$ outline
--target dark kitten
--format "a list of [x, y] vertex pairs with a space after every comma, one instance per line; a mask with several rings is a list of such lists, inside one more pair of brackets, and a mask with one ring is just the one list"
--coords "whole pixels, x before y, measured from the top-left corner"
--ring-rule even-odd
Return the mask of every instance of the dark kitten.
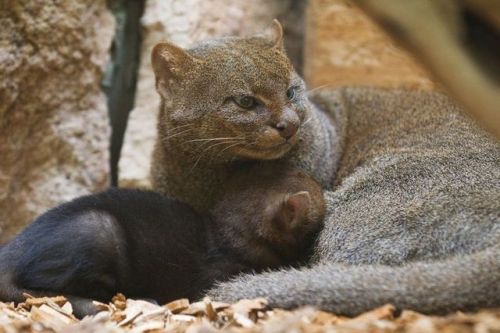
[[225, 280], [239, 272], [271, 268], [283, 264], [292, 264], [301, 258], [315, 233], [320, 227], [324, 214], [324, 204], [320, 186], [301, 172], [264, 169], [260, 171], [247, 170], [229, 182], [228, 193], [210, 214], [203, 216], [187, 205], [152, 192], [126, 189], [111, 189], [99, 194], [82, 197], [48, 211], [37, 219], [0, 251], [0, 298], [4, 301], [23, 301], [23, 291], [35, 295], [65, 294], [71, 300], [78, 316], [95, 312], [91, 299], [107, 302], [119, 291], [131, 297], [152, 299], [163, 302], [183, 297], [197, 298], [216, 281]]

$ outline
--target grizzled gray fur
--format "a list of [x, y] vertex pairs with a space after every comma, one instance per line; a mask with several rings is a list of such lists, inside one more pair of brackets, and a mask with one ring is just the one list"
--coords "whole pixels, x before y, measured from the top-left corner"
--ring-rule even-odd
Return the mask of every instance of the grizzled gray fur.
[[438, 93], [360, 88], [348, 88], [332, 93], [319, 93], [311, 99], [321, 106], [337, 104], [344, 113], [339, 119], [337, 132], [344, 135], [338, 146], [342, 154], [334, 188], [325, 194], [328, 210], [324, 228], [316, 245], [314, 257], [309, 267], [298, 269], [285, 269], [254, 275], [242, 275], [232, 281], [220, 284], [207, 294], [218, 300], [231, 301], [241, 298], [266, 297], [272, 306], [288, 308], [304, 305], [312, 305], [341, 314], [353, 315], [386, 303], [427, 313], [437, 313], [500, 306], [500, 144], [473, 124], [450, 99]]

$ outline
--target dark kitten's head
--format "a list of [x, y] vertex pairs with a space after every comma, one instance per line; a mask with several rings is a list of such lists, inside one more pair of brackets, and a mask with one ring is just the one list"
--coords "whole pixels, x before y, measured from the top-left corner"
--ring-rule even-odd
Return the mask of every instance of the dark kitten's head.
[[317, 233], [321, 228], [325, 212], [325, 204], [321, 187], [315, 180], [301, 171], [280, 166], [266, 166], [259, 165], [245, 170], [242, 170], [231, 179], [226, 189], [224, 197], [218, 202], [212, 212], [217, 228], [217, 232], [223, 235], [229, 247], [234, 248], [256, 267], [271, 267], [291, 263], [301, 258], [312, 244]]
[[160, 43], [152, 50], [152, 63], [156, 78], [156, 86], [163, 103], [160, 116], [160, 134], [163, 141], [175, 141], [175, 147], [182, 145], [195, 153], [202, 153], [213, 160], [216, 154], [216, 162], [235, 158], [250, 159], [276, 159], [287, 153], [296, 142], [301, 125], [305, 117], [305, 89], [303, 81], [295, 72], [283, 49], [282, 28], [276, 20], [267, 34], [245, 38], [229, 37], [200, 43], [187, 51], [169, 43]]

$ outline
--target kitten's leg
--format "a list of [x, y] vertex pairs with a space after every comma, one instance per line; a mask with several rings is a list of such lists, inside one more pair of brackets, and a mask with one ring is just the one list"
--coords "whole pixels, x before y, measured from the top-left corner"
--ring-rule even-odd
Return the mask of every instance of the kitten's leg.
[[65, 296], [71, 304], [73, 309], [73, 314], [80, 319], [88, 315], [95, 315], [99, 310], [93, 303], [92, 299], [68, 295], [63, 295], [59, 292], [47, 291], [38, 291], [21, 288], [14, 283], [8, 274], [3, 274], [0, 279], [0, 298], [4, 301], [8, 301], [17, 303], [21, 303], [25, 301], [28, 295], [35, 297], [46, 297]]
[[77, 318], [81, 319], [85, 317], [86, 316], [92, 316], [96, 314], [101, 311], [94, 304], [92, 299], [84, 298], [76, 296], [66, 296], [68, 300], [69, 300], [71, 304], [73, 309], [73, 313]]

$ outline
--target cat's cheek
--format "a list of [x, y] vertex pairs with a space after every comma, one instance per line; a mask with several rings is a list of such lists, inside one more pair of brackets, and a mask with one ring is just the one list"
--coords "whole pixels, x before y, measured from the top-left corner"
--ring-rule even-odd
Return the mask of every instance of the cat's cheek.
[[168, 113], [167, 116], [169, 120], [173, 123], [179, 122], [180, 123], [194, 122], [200, 118], [201, 117], [200, 113], [195, 110], [186, 109], [180, 108], [176, 108]]
[[305, 103], [303, 102], [295, 102], [292, 109], [297, 113], [302, 123], [305, 119], [307, 114], [307, 108]]

